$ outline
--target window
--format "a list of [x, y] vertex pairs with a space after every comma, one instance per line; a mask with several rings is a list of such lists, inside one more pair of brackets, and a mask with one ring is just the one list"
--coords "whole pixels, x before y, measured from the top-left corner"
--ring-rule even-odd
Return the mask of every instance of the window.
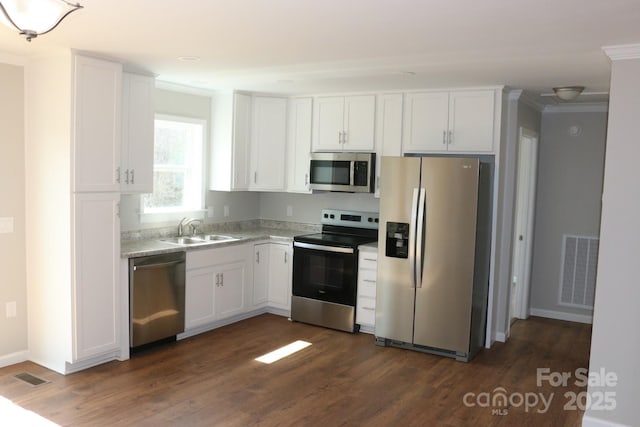
[[164, 214], [190, 212], [203, 209], [203, 152], [206, 121], [182, 117], [156, 115], [155, 123], [154, 152], [154, 193], [142, 196], [142, 208], [144, 214]]

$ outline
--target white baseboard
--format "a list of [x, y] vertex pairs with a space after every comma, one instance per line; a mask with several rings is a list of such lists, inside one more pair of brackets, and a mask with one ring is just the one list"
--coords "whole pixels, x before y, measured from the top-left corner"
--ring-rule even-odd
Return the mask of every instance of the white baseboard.
[[584, 415], [582, 421], [582, 427], [628, 427], [628, 426], [604, 420], [586, 415]]
[[29, 352], [26, 350], [18, 352], [0, 356], [0, 368], [8, 366], [26, 361], [29, 359]]
[[503, 343], [506, 342], [506, 333], [502, 332], [497, 332], [495, 336], [495, 341]]
[[548, 310], [532, 308], [530, 310], [530, 315], [560, 320], [569, 321], [588, 324], [592, 324], [593, 320], [593, 315], [584, 315]]

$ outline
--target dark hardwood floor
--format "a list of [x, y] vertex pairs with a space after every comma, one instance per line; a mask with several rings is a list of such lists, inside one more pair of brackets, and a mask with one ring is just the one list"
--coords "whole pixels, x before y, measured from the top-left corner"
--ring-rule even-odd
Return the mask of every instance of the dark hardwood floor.
[[[509, 342], [482, 351], [470, 364], [402, 349], [376, 347], [372, 335], [360, 334], [354, 335], [288, 321], [284, 318], [266, 314], [218, 329], [202, 335], [142, 352], [125, 362], [113, 362], [65, 377], [29, 362], [0, 369], [0, 395], [60, 425], [85, 426], [247, 426], [251, 425], [272, 426], [380, 426], [403, 425], [428, 426], [579, 426], [583, 411], [563, 408], [569, 401], [565, 394], [586, 390], [575, 385], [573, 376], [566, 387], [552, 387], [546, 382], [539, 388], [536, 383], [536, 368], [549, 368], [551, 372], [572, 372], [588, 365], [591, 330], [590, 325], [536, 318], [515, 322]], [[312, 342], [310, 347], [270, 365], [263, 364], [253, 359], [296, 340]], [[52, 382], [36, 387], [30, 386], [12, 377], [25, 370]], [[552, 400], [546, 413], [542, 403], [527, 409], [518, 396], [533, 402], [533, 394]], [[500, 405], [500, 394], [508, 396], [507, 406]]]

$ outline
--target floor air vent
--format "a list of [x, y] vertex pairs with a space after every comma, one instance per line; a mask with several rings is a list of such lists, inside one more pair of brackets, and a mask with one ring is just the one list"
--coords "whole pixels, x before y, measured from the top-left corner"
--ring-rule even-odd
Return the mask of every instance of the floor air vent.
[[564, 235], [561, 279], [561, 285], [559, 301], [560, 305], [565, 305], [586, 308], [593, 308], [599, 243], [599, 239], [595, 237], [567, 235]]
[[51, 382], [26, 372], [24, 372], [14, 375], [14, 378], [27, 383], [33, 386], [37, 386]]

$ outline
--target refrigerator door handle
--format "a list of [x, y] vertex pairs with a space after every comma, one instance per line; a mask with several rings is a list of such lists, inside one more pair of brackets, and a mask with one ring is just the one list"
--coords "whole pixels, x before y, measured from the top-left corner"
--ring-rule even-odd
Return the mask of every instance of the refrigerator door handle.
[[415, 249], [415, 241], [417, 221], [417, 208], [419, 189], [414, 187], [411, 208], [411, 218], [409, 226], [409, 243], [408, 241], [409, 249], [408, 253], [409, 259], [409, 263], [411, 267], [412, 287], [415, 288], [417, 283], [415, 274], [416, 270]]
[[417, 235], [417, 243], [415, 249], [416, 255], [415, 266], [416, 288], [422, 288], [423, 253], [423, 237], [425, 224], [424, 224], [426, 201], [426, 191], [425, 187], [420, 189], [417, 213], [417, 225], [415, 231]]

